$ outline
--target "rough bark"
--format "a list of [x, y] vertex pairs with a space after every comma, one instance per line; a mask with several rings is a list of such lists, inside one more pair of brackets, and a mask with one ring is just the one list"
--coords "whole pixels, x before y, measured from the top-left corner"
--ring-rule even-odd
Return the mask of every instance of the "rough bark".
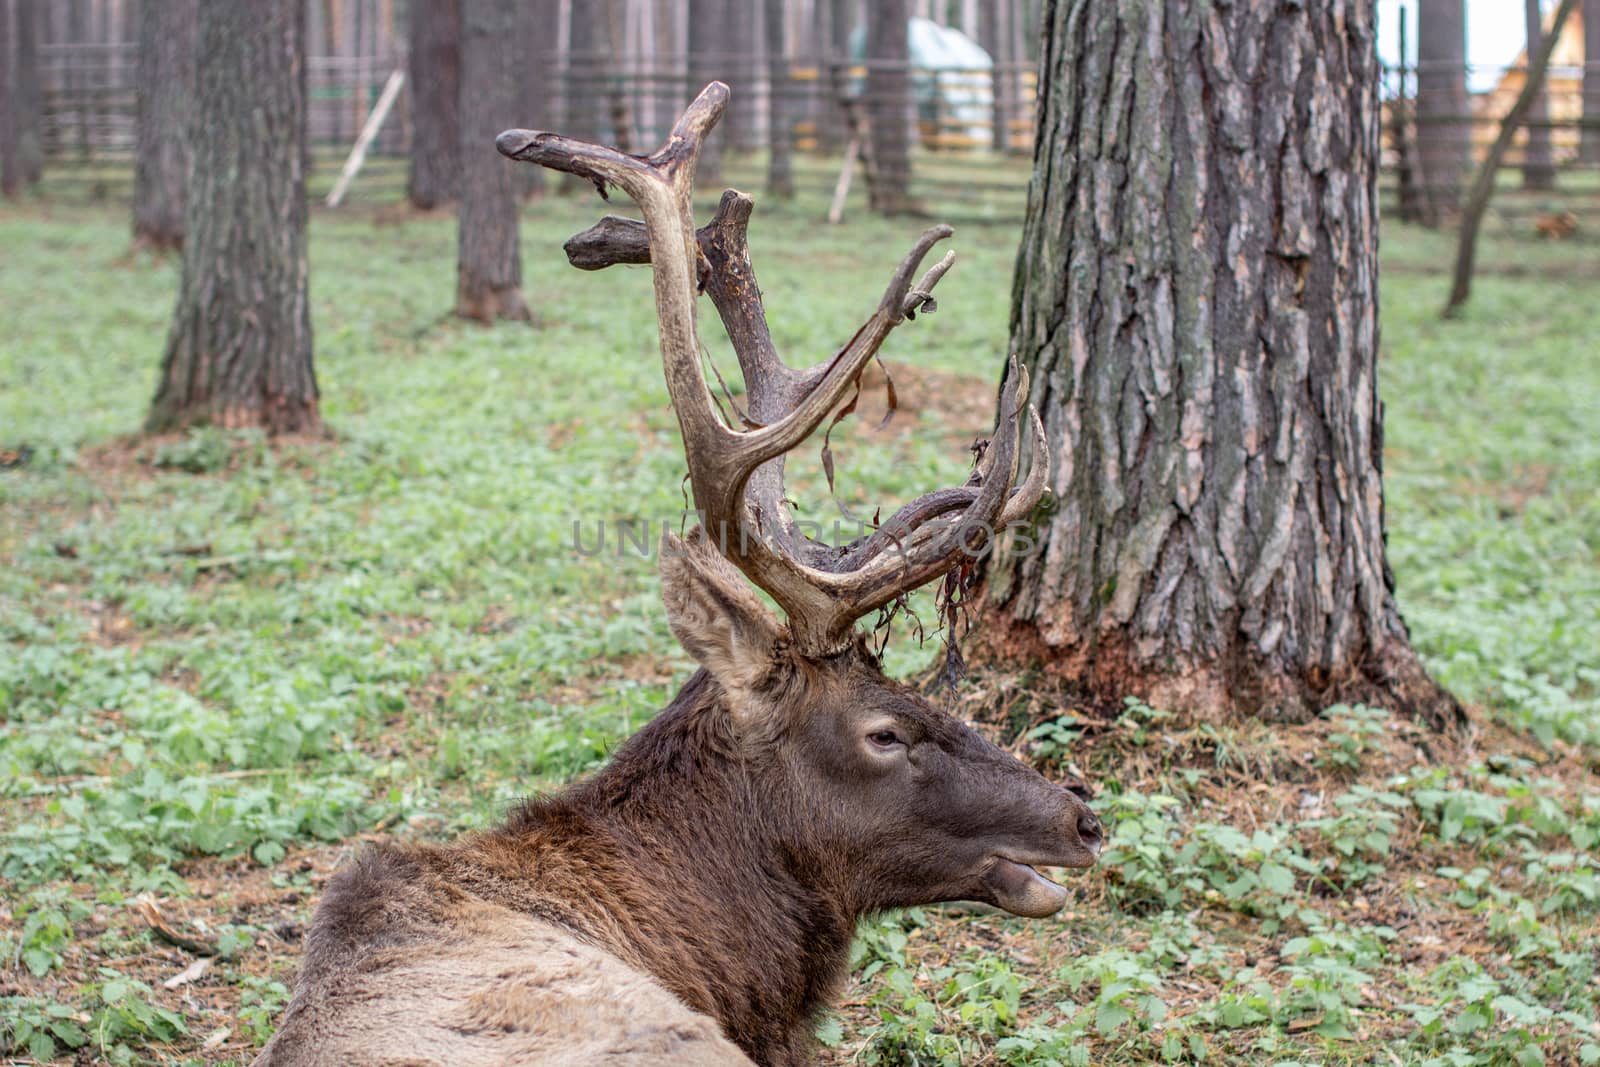
[[460, 89], [461, 67], [460, 0], [410, 0], [409, 9], [408, 87], [411, 94], [412, 138], [408, 194], [414, 207], [427, 210], [455, 200], [461, 193], [461, 142]]
[[1583, 126], [1580, 145], [1580, 158], [1585, 163], [1600, 164], [1600, 0], [1584, 0], [1582, 11], [1585, 65], [1582, 81], [1582, 116]]
[[886, 216], [914, 211], [909, 192], [911, 92], [906, 0], [876, 0], [868, 5], [866, 107], [870, 128], [872, 166], [868, 172], [870, 209]]
[[767, 178], [767, 193], [772, 196], [787, 199], [793, 197], [792, 146], [790, 115], [792, 95], [784, 30], [785, 0], [765, 0], [765, 31], [769, 78], [769, 162]]
[[1420, 0], [1418, 11], [1418, 63], [1416, 101], [1417, 148], [1425, 199], [1432, 207], [1431, 215], [1454, 210], [1465, 178], [1472, 165], [1472, 132], [1466, 74], [1466, 31], [1465, 0]]
[[1055, 457], [1055, 509], [1039, 521], [1037, 552], [1003, 542], [989, 568], [970, 652], [978, 662], [1039, 668], [1080, 688], [1089, 703], [1116, 708], [1130, 694], [1171, 709], [1298, 718], [1339, 700], [1397, 703], [1442, 724], [1459, 718], [1457, 703], [1426, 676], [1408, 641], [1385, 556], [1381, 407], [1376, 388], [1378, 81], [1373, 5], [1287, 7], [1276, 0], [1238, 0], [1227, 6], [1184, 0], [1135, 5], [1112, 0], [1047, 0], [1034, 173], [1014, 289], [1011, 348], [1028, 367]]
[[29, 185], [37, 184], [41, 180], [43, 163], [43, 139], [42, 135], [43, 99], [39, 77], [38, 54], [42, 0], [13, 0], [15, 7], [15, 56], [16, 141], [17, 165], [22, 183]]
[[181, 249], [184, 235], [185, 197], [190, 161], [190, 113], [195, 101], [195, 36], [197, 0], [163, 0], [140, 5], [138, 77], [138, 134], [133, 216], [134, 247], [165, 251]]
[[520, 290], [521, 272], [518, 224], [518, 188], [512, 162], [499, 154], [494, 141], [499, 132], [516, 126], [520, 49], [515, 38], [516, 0], [461, 0], [461, 124], [462, 196], [459, 214], [457, 315], [487, 323], [499, 319], [526, 320], [530, 315]]
[[[1533, 97], [1525, 120], [1526, 136], [1522, 172], [1524, 189], [1545, 190], [1554, 188], [1556, 179], [1552, 151], [1548, 94], [1541, 85]], [[1525, 62], [1530, 69], [1544, 39], [1541, 0], [1524, 0], [1526, 35]]]
[[309, 432], [320, 428], [307, 283], [305, 172], [306, 122], [305, 5], [299, 0], [255, 0], [250, 5], [200, 2], [197, 17], [197, 58], [192, 169], [187, 194], [182, 281], [147, 430], [162, 431], [197, 423], [261, 427], [273, 433]]

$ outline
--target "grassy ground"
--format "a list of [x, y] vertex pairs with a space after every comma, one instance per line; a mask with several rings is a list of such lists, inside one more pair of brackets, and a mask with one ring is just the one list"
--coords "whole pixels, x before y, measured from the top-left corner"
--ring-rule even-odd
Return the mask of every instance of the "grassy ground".
[[[665, 701], [690, 668], [665, 631], [648, 559], [616, 541], [616, 521], [676, 522], [682, 462], [655, 355], [646, 271], [582, 274], [564, 267], [558, 243], [598, 214], [591, 202], [535, 205], [524, 224], [525, 285], [538, 325], [469, 329], [442, 318], [453, 290], [453, 224], [383, 212], [315, 218], [311, 253], [318, 370], [334, 441], [282, 444], [211, 432], [139, 442], [175, 284], [174, 265], [126, 257], [122, 211], [44, 201], [0, 217], [0, 759], [0, 1051], [22, 1061], [243, 1062], [271, 1033], [320, 884], [350, 851], [384, 835], [443, 836], [493, 820], [514, 798], [583, 773]], [[1384, 326], [1390, 545], [1403, 607], [1429, 664], [1476, 709], [1473, 736], [1443, 742], [1380, 710], [1349, 708], [1307, 728], [1189, 723], [1133, 702], [1114, 724], [1045, 719], [1019, 690], [1013, 744], [1045, 765], [1074, 764], [1098, 783], [1113, 845], [1060, 919], [1026, 923], [966, 909], [925, 909], [866, 926], [846, 1004], [822, 1026], [830, 1063], [1284, 1062], [1587, 1063], [1600, 1061], [1595, 969], [1600, 962], [1600, 434], [1600, 249], [1591, 241], [1542, 246], [1502, 232], [1481, 255], [1488, 271], [1464, 320], [1438, 323], [1447, 239], [1395, 229], [1385, 234]], [[888, 502], [964, 474], [970, 438], [987, 427], [1005, 332], [1014, 230], [966, 227], [936, 317], [907, 326], [889, 343], [903, 410], [881, 434], [871, 406], [834, 436], [846, 500]], [[831, 231], [808, 208], [761, 211], [752, 237], [776, 337], [784, 351], [820, 357], [851, 335], [917, 227], [871, 221]], [[814, 451], [790, 476], [808, 515], [831, 516]], [[150, 920], [219, 950], [211, 964], [153, 935]], [[913, 671], [932, 653], [900, 633], [890, 666]]]

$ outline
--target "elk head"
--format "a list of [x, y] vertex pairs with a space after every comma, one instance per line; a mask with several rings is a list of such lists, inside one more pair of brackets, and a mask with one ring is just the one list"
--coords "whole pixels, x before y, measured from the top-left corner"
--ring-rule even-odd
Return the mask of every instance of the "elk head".
[[[1031, 515], [1044, 490], [1049, 457], [1042, 423], [1026, 402], [1029, 376], [1013, 362], [1002, 397], [1000, 423], [966, 484], [927, 493], [848, 546], [826, 545], [799, 530], [784, 495], [783, 460], [839, 406], [893, 328], [933, 305], [932, 290], [955, 261], [951, 252], [911, 283], [931, 247], [952, 233], [947, 225], [928, 229], [895, 271], [875, 312], [840, 351], [807, 370], [792, 369], [774, 351], [746, 244], [750, 198], [729, 190], [710, 225], [696, 232], [690, 203], [700, 144], [727, 105], [728, 87], [714, 81], [682, 114], [663, 148], [644, 158], [544, 132], [508, 130], [496, 140], [502, 154], [622, 188], [640, 206], [643, 223], [611, 217], [567, 242], [569, 259], [588, 270], [625, 262], [651, 263], [663, 367], [683, 439], [699, 528], [663, 543], [663, 593], [674, 634], [718, 686], [735, 748], [761, 795], [751, 818], [773, 821], [784, 852], [848, 902], [853, 912], [951, 899], [982, 899], [1024, 916], [1047, 916], [1061, 907], [1066, 892], [1032, 870], [1037, 866], [1090, 866], [1100, 849], [1101, 827], [1079, 793], [1051, 783], [909, 689], [885, 678], [855, 622], [972, 559], [996, 532]], [[702, 374], [694, 308], [700, 290], [709, 293], [732, 340], [747, 387], [749, 425], [728, 426]], [[1023, 422], [1032, 430], [1033, 461], [1025, 481], [1017, 482]], [[745, 578], [771, 596], [787, 618], [782, 624], [747, 587]]]

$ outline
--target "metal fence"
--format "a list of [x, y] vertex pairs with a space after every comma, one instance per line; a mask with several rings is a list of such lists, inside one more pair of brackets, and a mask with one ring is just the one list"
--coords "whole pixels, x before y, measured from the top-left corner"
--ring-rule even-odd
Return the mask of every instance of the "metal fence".
[[[914, 138], [911, 196], [944, 217], [1002, 221], [1019, 219], [1024, 209], [1035, 105], [1035, 74], [1029, 66], [949, 71], [908, 68], [912, 91], [903, 113]], [[47, 177], [53, 188], [110, 197], [129, 195], [137, 131], [136, 48], [123, 44], [46, 43], [38, 50]], [[777, 81], [751, 57], [728, 57], [723, 65], [735, 82], [735, 101], [721, 132], [731, 174], [755, 178], [773, 127], [781, 127], [794, 149], [794, 181], [800, 192], [828, 196], [839, 177], [841, 155], [852, 133], [846, 101], [855, 101], [857, 113], [873, 110], [865, 65], [794, 60]], [[1408, 218], [1446, 218], [1470, 167], [1482, 158], [1522, 84], [1522, 67], [1473, 73], [1473, 81], [1493, 87], [1471, 95], [1469, 109], [1461, 114], [1417, 114], [1417, 68], [1391, 65], [1382, 71], [1382, 204], [1384, 212]], [[640, 149], [658, 143], [693, 90], [688, 57], [592, 57], [553, 54], [529, 57], [529, 69], [547, 71], [544, 93], [531, 93], [524, 125], [559, 129]], [[1518, 134], [1494, 212], [1508, 221], [1560, 211], [1591, 218], [1600, 213], [1600, 128], [1583, 114], [1583, 67], [1553, 66], [1547, 78], [1547, 114], [1528, 125], [1547, 134], [1552, 178], [1522, 187], [1515, 176], [1527, 163], [1528, 129]], [[308, 60], [308, 118], [314, 192], [329, 185], [399, 58], [391, 54], [313, 55]], [[409, 93], [404, 93], [375, 140], [351, 197], [369, 201], [392, 199], [403, 191], [411, 129]], [[1451, 136], [1460, 144], [1459, 167], [1443, 178], [1422, 166], [1430, 137]]]

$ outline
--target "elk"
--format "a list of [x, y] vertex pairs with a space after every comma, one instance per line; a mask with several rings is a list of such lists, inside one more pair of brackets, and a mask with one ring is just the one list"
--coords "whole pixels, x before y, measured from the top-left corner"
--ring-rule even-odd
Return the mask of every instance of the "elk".
[[[730, 190], [711, 224], [696, 233], [690, 203], [698, 148], [727, 103], [728, 87], [712, 82], [684, 112], [662, 149], [642, 158], [544, 132], [509, 130], [497, 139], [502, 154], [620, 187], [641, 207], [643, 224], [611, 217], [568, 243], [569, 258], [583, 267], [649, 261], [667, 386], [682, 434], [699, 526], [682, 538], [666, 535], [660, 566], [663, 599], [674, 636], [700, 666], [673, 701], [590, 778], [518, 807], [502, 826], [446, 844], [391, 844], [369, 850], [331, 878], [310, 928], [294, 999], [257, 1064], [598, 1064], [633, 1058], [652, 1063], [793, 1065], [810, 1062], [816, 1017], [842, 982], [858, 917], [885, 909], [954, 900], [983, 901], [1025, 917], [1056, 913], [1068, 893], [1034, 868], [1092, 866], [1103, 834], [1082, 787], [1056, 785], [883, 673], [856, 621], [959, 565], [983, 534], [1030, 515], [1043, 493], [1047, 455], [1041, 422], [1029, 408], [1035, 457], [1025, 480], [1017, 482], [1027, 377], [1010, 374], [997, 430], [966, 485], [929, 492], [850, 546], [830, 547], [799, 532], [784, 499], [783, 459], [833, 411], [894, 326], [931, 306], [931, 290], [952, 264], [949, 254], [911, 285], [913, 274], [948, 227], [931, 228], [900, 265], [875, 313], [837, 354], [807, 371], [792, 370], [774, 352], [744, 238], [751, 200]], [[753, 426], [724, 423], [701, 368], [694, 307], [702, 284], [717, 306], [741, 362]], [[764, 605], [744, 579], [772, 596], [785, 622]]]

